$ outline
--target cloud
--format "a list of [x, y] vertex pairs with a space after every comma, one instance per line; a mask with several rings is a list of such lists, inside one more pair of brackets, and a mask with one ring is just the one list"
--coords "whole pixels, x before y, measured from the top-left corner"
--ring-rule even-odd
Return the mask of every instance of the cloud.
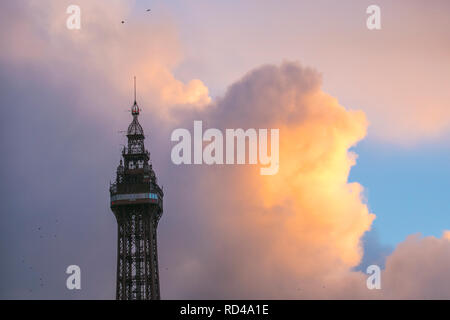
[[[367, 121], [362, 111], [350, 111], [339, 105], [336, 99], [321, 91], [321, 77], [315, 70], [303, 67], [297, 63], [285, 62], [279, 66], [267, 65], [253, 70], [231, 86], [223, 97], [201, 114], [209, 127], [222, 128], [280, 128], [280, 169], [276, 176], [261, 176], [256, 169], [246, 166], [195, 169], [195, 178], [190, 185], [191, 200], [204, 228], [205, 237], [212, 244], [197, 256], [190, 256], [187, 261], [177, 261], [180, 274], [191, 274], [179, 285], [196, 297], [195, 293], [206, 293], [205, 297], [248, 297], [267, 298], [296, 297], [299, 290], [310, 292], [310, 296], [325, 296], [324, 285], [359, 263], [363, 254], [359, 239], [368, 230], [375, 216], [369, 212], [362, 196], [363, 187], [357, 183], [348, 183], [349, 170], [355, 163], [356, 155], [348, 150], [366, 134]], [[201, 275], [202, 284], [190, 282]], [[206, 244], [198, 244], [202, 249]]]
[[82, 87], [85, 95], [94, 95], [102, 85], [108, 86], [121, 95], [132, 96], [132, 76], [138, 76], [138, 97], [152, 110], [159, 109], [159, 114], [164, 114], [167, 110], [176, 106], [186, 108], [200, 108], [210, 102], [208, 89], [199, 79], [191, 79], [185, 83], [175, 78], [172, 71], [182, 58], [182, 54], [177, 33], [170, 20], [161, 15], [152, 16], [150, 20], [146, 15], [133, 14], [130, 1], [116, 0], [107, 2], [82, 0], [77, 2], [81, 9], [81, 30], [70, 30], [66, 28], [66, 20], [69, 16], [65, 9], [70, 5], [70, 1], [30, 1], [5, 4], [1, 14], [2, 22], [9, 26], [0, 30], [5, 49], [0, 53], [0, 59], [9, 63], [36, 68], [42, 68], [50, 79], [60, 84], [76, 80], [78, 87]]
[[[278, 1], [269, 0], [262, 3], [258, 1], [249, 1], [239, 6], [239, 11], [233, 3], [224, 3], [218, 7], [203, 1], [191, 1], [185, 9], [188, 15], [198, 18], [189, 20], [189, 40], [185, 43], [191, 54], [186, 57], [185, 69], [195, 68], [202, 71], [200, 77], [206, 81], [214, 92], [223, 88], [245, 71], [268, 62], [275, 63], [284, 59], [306, 61], [326, 74], [324, 85], [327, 92], [338, 97], [345, 106], [364, 110], [371, 124], [367, 138], [380, 143], [416, 147], [433, 141], [444, 142], [450, 131], [450, 92], [448, 88], [450, 69], [450, 43], [442, 39], [450, 39], [450, 29], [447, 24], [450, 1], [435, 1], [433, 6], [426, 6], [423, 0], [408, 1], [407, 9], [402, 2], [378, 0], [377, 4], [381, 7], [382, 30], [371, 31], [366, 28], [366, 9], [371, 3], [363, 1], [348, 1], [344, 2], [328, 1], [306, 5], [300, 1], [284, 1], [281, 7]], [[255, 13], [252, 19], [248, 19], [249, 13]], [[208, 24], [209, 28], [203, 28], [203, 24]]]
[[365, 272], [368, 266], [375, 264], [379, 266], [383, 269], [385, 268], [385, 260], [387, 256], [391, 254], [394, 248], [388, 245], [382, 244], [377, 230], [373, 228], [365, 234], [361, 240], [363, 247], [363, 258], [360, 264], [354, 270]]
[[[370, 213], [363, 197], [363, 186], [348, 182], [349, 171], [356, 161], [356, 155], [349, 149], [365, 136], [368, 122], [362, 112], [347, 110], [332, 97], [321, 90], [321, 76], [314, 70], [292, 62], [284, 62], [280, 66], [268, 65], [254, 69], [229, 87], [225, 95], [208, 108], [194, 117], [203, 119], [211, 128], [280, 128], [280, 170], [276, 176], [261, 176], [256, 168], [245, 166], [184, 167], [173, 171], [170, 179], [179, 178], [179, 188], [186, 189], [184, 197], [174, 189], [179, 202], [190, 205], [169, 209], [174, 214], [191, 218], [178, 230], [180, 239], [167, 241], [162, 259], [171, 266], [170, 280], [164, 276], [166, 298], [216, 298], [359, 299], [449, 298], [447, 271], [449, 267], [450, 252], [449, 231], [441, 238], [411, 236], [393, 250], [380, 245], [374, 238], [371, 245], [376, 252], [370, 252], [363, 264], [378, 263], [382, 268], [382, 290], [369, 290], [366, 285], [366, 266], [358, 271], [354, 268], [361, 263], [363, 254], [363, 235], [370, 230], [374, 215]], [[184, 125], [193, 126], [190, 118]]]
[[450, 265], [450, 244], [449, 231], [445, 231], [442, 238], [428, 237], [421, 237], [419, 234], [411, 235], [403, 242], [398, 245], [393, 254], [388, 257], [386, 261], [386, 268], [382, 275], [383, 298], [394, 299], [450, 299], [450, 279], [448, 272]]

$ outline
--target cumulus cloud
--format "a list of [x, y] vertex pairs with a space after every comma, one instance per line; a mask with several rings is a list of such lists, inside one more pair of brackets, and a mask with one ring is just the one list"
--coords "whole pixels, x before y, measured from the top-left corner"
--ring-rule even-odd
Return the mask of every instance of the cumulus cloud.
[[[178, 199], [191, 205], [182, 208], [182, 213], [196, 218], [183, 225], [182, 233], [188, 234], [182, 241], [169, 244], [170, 258], [163, 256], [173, 267], [170, 275], [174, 281], [166, 287], [167, 295], [174, 298], [317, 298], [344, 299], [450, 298], [446, 272], [449, 266], [449, 232], [445, 233], [443, 239], [411, 237], [397, 247], [382, 266], [382, 290], [369, 290], [366, 285], [367, 277], [366, 270], [355, 271], [362, 258], [362, 237], [368, 231], [375, 216], [369, 211], [362, 195], [364, 189], [360, 184], [348, 182], [349, 171], [356, 161], [356, 155], [349, 149], [365, 136], [368, 122], [362, 112], [347, 110], [334, 98], [322, 91], [320, 75], [313, 69], [303, 67], [297, 63], [285, 62], [279, 66], [267, 65], [253, 70], [229, 87], [225, 95], [203, 113], [195, 115], [206, 121], [209, 127], [226, 128], [280, 128], [280, 169], [276, 176], [261, 176], [256, 168], [247, 166], [184, 168], [188, 173], [184, 180], [189, 186], [187, 195]], [[379, 262], [392, 250], [384, 251], [384, 257], [376, 257]], [[187, 230], [195, 230], [195, 235]]]
[[[324, 286], [343, 272], [357, 265], [361, 258], [360, 237], [369, 229], [374, 216], [369, 211], [362, 197], [363, 187], [357, 183], [348, 183], [349, 170], [355, 163], [356, 155], [348, 150], [366, 134], [367, 120], [362, 112], [345, 110], [336, 99], [321, 91], [321, 77], [315, 70], [303, 67], [296, 63], [285, 62], [280, 66], [263, 66], [252, 71], [230, 87], [226, 94], [203, 115], [209, 127], [222, 128], [280, 128], [280, 165], [278, 174], [274, 176], [261, 176], [256, 169], [246, 166], [215, 169], [203, 167], [202, 171], [196, 170], [196, 181], [189, 188], [200, 197], [195, 199], [197, 210], [206, 223], [208, 235], [214, 248], [208, 248], [207, 261], [203, 255], [194, 263], [189, 259], [190, 271], [202, 276], [204, 284], [196, 284], [205, 293], [204, 283], [215, 283], [208, 293], [219, 297], [296, 297], [300, 290], [319, 296], [325, 294]], [[186, 272], [183, 262], [178, 264], [181, 272]]]
[[450, 231], [445, 231], [442, 238], [428, 237], [422, 237], [419, 234], [411, 235], [403, 242], [399, 244], [393, 254], [388, 257], [386, 261], [386, 269], [382, 274], [383, 288], [382, 292], [383, 298], [406, 299], [450, 299], [450, 278], [447, 273], [450, 267]]

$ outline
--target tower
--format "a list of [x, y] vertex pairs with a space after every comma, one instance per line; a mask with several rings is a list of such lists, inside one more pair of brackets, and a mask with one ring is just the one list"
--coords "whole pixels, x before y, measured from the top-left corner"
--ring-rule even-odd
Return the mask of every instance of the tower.
[[163, 211], [163, 192], [157, 183], [157, 179], [150, 162], [150, 153], [145, 149], [144, 142], [145, 136], [142, 128], [138, 121], [140, 110], [136, 102], [136, 83], [135, 86], [135, 100], [131, 110], [133, 119], [127, 130], [128, 146], [123, 148], [121, 161], [117, 169], [115, 182], [110, 185], [110, 204], [118, 225], [116, 299], [119, 300], [160, 299], [159, 277], [157, 249], [157, 226]]

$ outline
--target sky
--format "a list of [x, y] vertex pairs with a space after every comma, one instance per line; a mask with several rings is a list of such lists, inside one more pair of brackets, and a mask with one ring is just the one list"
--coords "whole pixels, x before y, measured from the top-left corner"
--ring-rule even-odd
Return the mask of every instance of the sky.
[[[122, 133], [132, 119], [128, 112], [133, 101], [133, 76], [137, 76], [137, 98], [142, 111], [140, 118], [155, 171], [165, 191], [164, 212], [158, 230], [161, 294], [163, 299], [201, 298], [325, 298], [450, 299], [450, 232], [448, 196], [450, 172], [449, 132], [450, 126], [450, 31], [447, 1], [322, 1], [187, 1], [49, 1], [19, 0], [0, 3], [0, 85], [2, 165], [0, 169], [1, 202], [0, 249], [2, 254], [0, 299], [111, 299], [115, 298], [116, 223], [109, 206], [108, 186], [114, 175], [126, 137]], [[255, 166], [177, 166], [172, 163], [170, 133], [177, 128], [192, 130], [193, 120], [203, 120], [210, 128], [280, 128], [280, 169], [276, 175], [263, 177]], [[367, 290], [365, 268], [372, 263], [382, 266], [382, 290]], [[67, 290], [65, 268], [72, 263], [82, 267], [82, 290]], [[366, 29], [366, 7], [375, 3], [381, 7], [381, 30]], [[77, 3], [81, 9], [81, 30], [68, 30], [66, 7]]]

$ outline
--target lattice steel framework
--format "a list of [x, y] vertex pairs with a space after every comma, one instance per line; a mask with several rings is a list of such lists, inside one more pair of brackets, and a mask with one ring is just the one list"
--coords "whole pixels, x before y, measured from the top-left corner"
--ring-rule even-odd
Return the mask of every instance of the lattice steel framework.
[[157, 226], [163, 211], [163, 192], [157, 183], [157, 179], [150, 162], [150, 154], [144, 147], [144, 132], [138, 121], [139, 108], [135, 100], [132, 110], [133, 120], [127, 130], [128, 147], [124, 148], [122, 153], [123, 159], [117, 169], [116, 181], [110, 185], [111, 203], [111, 208], [116, 218], [118, 225], [116, 300], [160, 299], [157, 245]]

